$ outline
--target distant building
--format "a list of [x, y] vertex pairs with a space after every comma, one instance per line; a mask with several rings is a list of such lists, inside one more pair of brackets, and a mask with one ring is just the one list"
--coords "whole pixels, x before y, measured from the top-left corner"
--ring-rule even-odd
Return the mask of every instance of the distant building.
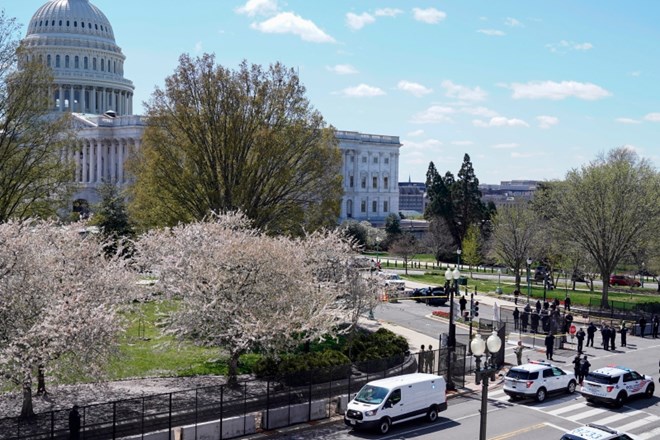
[[398, 213], [399, 207], [398, 172], [399, 149], [402, 145], [397, 136], [389, 136], [366, 134], [349, 131], [337, 131], [336, 135], [342, 155], [342, 173], [344, 185], [344, 196], [342, 202], [340, 217], [340, 222], [350, 219], [361, 221], [366, 220], [376, 225], [381, 225], [390, 213]]
[[482, 184], [478, 186], [482, 194], [482, 200], [485, 204], [491, 201], [498, 207], [503, 206], [510, 206], [530, 201], [533, 198], [539, 182], [532, 180], [514, 180], [510, 181], [501, 181], [500, 184]]
[[420, 215], [424, 213], [427, 200], [426, 195], [426, 185], [422, 182], [411, 182], [409, 178], [409, 182], [399, 182], [399, 212], [403, 212], [405, 216], [416, 215]]

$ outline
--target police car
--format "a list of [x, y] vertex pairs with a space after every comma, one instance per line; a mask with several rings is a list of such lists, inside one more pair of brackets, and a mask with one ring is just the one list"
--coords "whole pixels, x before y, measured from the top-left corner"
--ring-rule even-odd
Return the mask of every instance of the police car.
[[593, 424], [589, 424], [578, 428], [563, 435], [560, 440], [637, 440], [638, 437], [601, 425]]
[[575, 391], [577, 382], [574, 373], [565, 371], [562, 369], [549, 363], [532, 361], [532, 362], [518, 366], [512, 367], [507, 373], [504, 379], [504, 392], [512, 399], [533, 397], [539, 402], [543, 402], [549, 394], [560, 393], [567, 393], [571, 394]]
[[613, 405], [620, 408], [628, 398], [638, 395], [643, 395], [649, 399], [653, 396], [655, 387], [651, 376], [641, 374], [629, 368], [621, 366], [609, 366], [607, 367], [598, 369], [591, 372], [585, 377], [580, 393], [585, 397], [588, 402], [601, 402]]

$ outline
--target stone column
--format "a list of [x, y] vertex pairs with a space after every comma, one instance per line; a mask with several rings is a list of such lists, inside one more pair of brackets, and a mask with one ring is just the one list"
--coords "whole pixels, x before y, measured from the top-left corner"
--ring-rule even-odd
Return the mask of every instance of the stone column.
[[74, 110], [74, 86], [72, 85], [70, 85], [69, 106], [69, 112], [73, 112]]
[[118, 182], [120, 185], [124, 183], [124, 149], [127, 142], [127, 139], [121, 139], [118, 148], [119, 148], [118, 167]]
[[96, 141], [97, 157], [97, 174], [96, 178], [97, 178], [96, 182], [100, 184], [103, 180], [104, 173], [103, 172], [103, 151], [102, 140], [97, 139]]
[[96, 89], [97, 88], [93, 87], [90, 90], [90, 96], [91, 106], [90, 111], [93, 115], [98, 113], [96, 109]]
[[74, 153], [75, 173], [75, 177], [74, 181], [78, 184], [81, 180], [81, 170], [80, 151], [80, 147], [77, 143], [74, 148]]
[[82, 160], [81, 169], [82, 173], [81, 182], [86, 183], [88, 182], [88, 167], [87, 146], [87, 142], [86, 140], [82, 140], [82, 146], [81, 144], [82, 152]]
[[86, 96], [85, 98], [86, 87], [84, 86], [82, 86], [81, 91], [81, 113], [86, 113]]
[[59, 111], [62, 112], [64, 111], [64, 98], [63, 87], [60, 83], [59, 88]]
[[109, 163], [110, 167], [109, 180], [110, 182], [115, 183], [116, 181], [116, 150], [117, 148], [116, 141], [113, 141], [110, 146], [111, 150], [110, 151], [110, 159]]

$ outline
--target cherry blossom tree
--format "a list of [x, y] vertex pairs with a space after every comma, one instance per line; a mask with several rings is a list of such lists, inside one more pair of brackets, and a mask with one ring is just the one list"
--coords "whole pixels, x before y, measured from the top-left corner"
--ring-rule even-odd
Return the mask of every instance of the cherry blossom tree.
[[160, 275], [160, 285], [164, 292], [164, 299], [177, 301], [178, 306], [166, 321], [166, 331], [180, 340], [190, 340], [226, 351], [229, 357], [229, 383], [236, 384], [239, 356], [251, 350], [274, 356], [302, 343], [320, 338], [337, 329], [340, 324], [351, 322], [350, 310], [355, 307], [354, 302], [342, 300], [354, 280], [348, 267], [354, 252], [352, 243], [344, 238], [342, 233], [322, 231], [294, 239], [282, 236], [270, 236], [250, 227], [246, 218], [239, 214], [219, 215], [209, 220], [146, 233], [136, 243], [136, 254], [140, 265]]
[[39, 391], [45, 393], [45, 376], [51, 376], [60, 381], [74, 381], [100, 379], [109, 358], [116, 353], [118, 335], [122, 328], [118, 313], [120, 306], [125, 303], [135, 284], [124, 259], [106, 255], [103, 250], [104, 244], [96, 235], [83, 233], [85, 224], [79, 223], [65, 227], [49, 222], [26, 220], [0, 224], [0, 369], [3, 373], [0, 379], [0, 383], [22, 388], [23, 395], [22, 418], [33, 417], [32, 395], [33, 377], [37, 374]]

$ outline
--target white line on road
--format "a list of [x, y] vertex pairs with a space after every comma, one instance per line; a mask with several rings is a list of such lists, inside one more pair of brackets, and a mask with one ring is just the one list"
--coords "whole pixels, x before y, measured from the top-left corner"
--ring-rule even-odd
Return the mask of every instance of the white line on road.
[[608, 410], [600, 408], [599, 408], [598, 408], [587, 411], [581, 412], [577, 414], [570, 416], [569, 416], [565, 418], [571, 421], [576, 421], [585, 418], [591, 417], [602, 413]]

